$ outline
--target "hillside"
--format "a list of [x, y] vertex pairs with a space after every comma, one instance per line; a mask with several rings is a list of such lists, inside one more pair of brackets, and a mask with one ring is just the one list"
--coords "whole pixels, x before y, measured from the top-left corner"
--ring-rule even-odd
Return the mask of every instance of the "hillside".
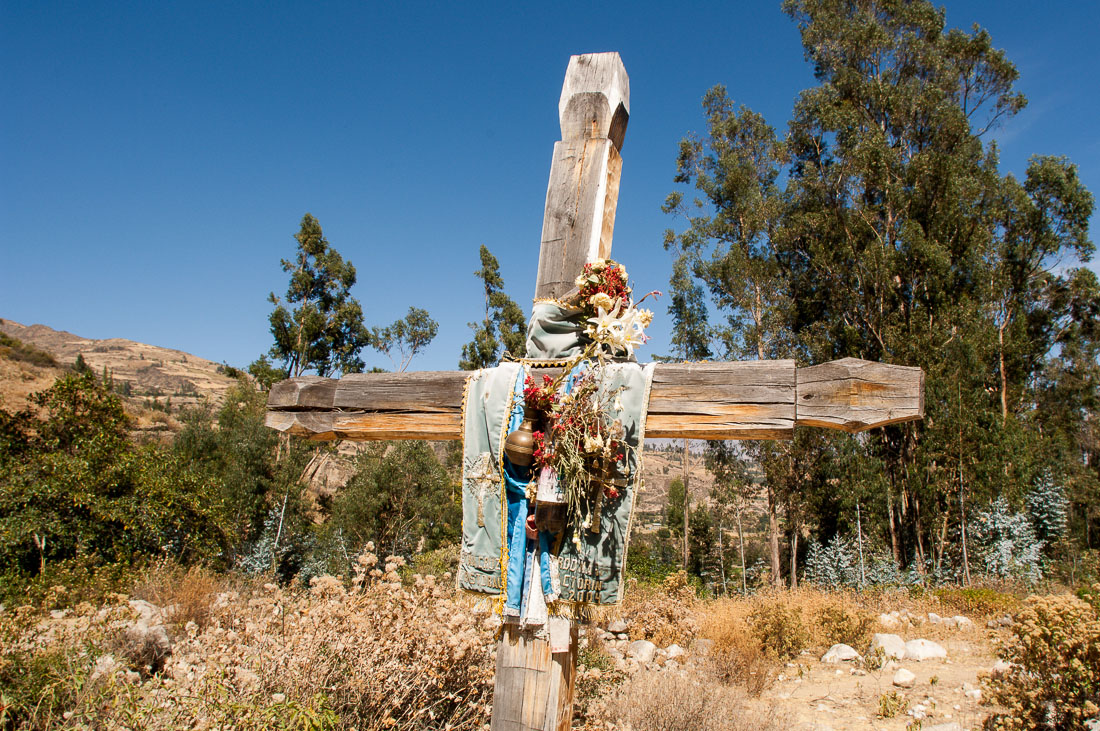
[[[53, 355], [60, 366], [72, 366], [79, 355], [97, 375], [107, 369], [118, 389], [127, 384], [131, 398], [164, 400], [171, 399], [172, 406], [177, 407], [195, 403], [203, 399], [218, 403], [235, 380], [225, 373], [225, 366], [179, 350], [145, 344], [121, 338], [91, 339], [40, 324], [26, 326], [8, 319], [0, 319], [0, 332]], [[5, 372], [2, 379], [7, 383], [10, 374]]]

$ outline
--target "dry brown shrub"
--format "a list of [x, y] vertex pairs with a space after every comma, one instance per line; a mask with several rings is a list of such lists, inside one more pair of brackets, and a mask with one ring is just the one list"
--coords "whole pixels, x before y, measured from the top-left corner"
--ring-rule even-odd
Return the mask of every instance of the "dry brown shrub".
[[788, 728], [789, 724], [772, 708], [750, 701], [740, 690], [714, 682], [713, 678], [666, 672], [644, 672], [636, 675], [621, 686], [603, 702], [598, 717], [612, 728], [640, 731], [770, 731]]
[[749, 617], [754, 605], [749, 599], [719, 599], [709, 604], [702, 612], [702, 636], [715, 642], [709, 655], [715, 677], [725, 684], [742, 685], [750, 695], [756, 696], [769, 686], [777, 673], [779, 665], [777, 658], [767, 653], [756, 635], [752, 632]]
[[209, 622], [215, 597], [220, 592], [228, 588], [228, 582], [211, 571], [199, 566], [186, 567], [170, 562], [161, 562], [149, 569], [136, 584], [133, 590], [133, 598], [145, 600], [163, 609], [166, 617], [177, 629], [182, 629], [190, 622], [194, 622], [200, 630], [205, 628]]
[[[451, 589], [428, 576], [403, 587], [398, 575], [402, 561], [391, 558], [381, 562], [373, 555], [360, 559], [361, 581], [349, 590], [337, 579], [321, 576], [308, 591], [286, 591], [272, 584], [248, 585], [214, 595], [206, 628], [190, 625], [175, 642], [160, 674], [142, 677], [118, 654], [106, 655], [115, 637], [134, 621], [124, 596], [118, 604], [57, 619], [32, 608], [33, 618], [14, 612], [0, 614], [0, 675], [19, 681], [18, 693], [4, 689], [16, 705], [8, 710], [17, 728], [54, 728], [65, 718], [66, 728], [138, 728], [156, 731], [185, 728], [282, 729], [297, 728], [358, 730], [449, 728], [460, 731], [478, 728], [487, 721], [492, 689], [491, 632]], [[42, 668], [31, 675], [21, 668]]]
[[828, 601], [818, 607], [814, 613], [813, 636], [816, 645], [826, 648], [836, 644], [846, 644], [861, 651], [869, 647], [874, 628], [874, 619], [852, 602], [842, 601]]
[[803, 608], [797, 596], [784, 592], [763, 593], [754, 598], [752, 608], [748, 618], [751, 631], [765, 651], [782, 660], [787, 660], [796, 656], [809, 645], [811, 638], [810, 633], [803, 616]]
[[1070, 594], [1030, 598], [1012, 628], [1014, 637], [999, 654], [1012, 665], [1008, 671], [991, 681], [991, 699], [1005, 708], [1006, 712], [993, 715], [986, 720], [985, 728], [1006, 731], [1040, 728], [1058, 731], [1087, 728], [1086, 721], [1100, 714], [1100, 607]]
[[630, 636], [632, 640], [647, 639], [662, 647], [675, 643], [687, 646], [696, 635], [698, 627], [693, 610], [697, 603], [695, 592], [687, 580], [686, 572], [680, 571], [667, 577], [661, 587], [640, 586], [632, 579], [623, 604], [623, 616], [628, 622]]

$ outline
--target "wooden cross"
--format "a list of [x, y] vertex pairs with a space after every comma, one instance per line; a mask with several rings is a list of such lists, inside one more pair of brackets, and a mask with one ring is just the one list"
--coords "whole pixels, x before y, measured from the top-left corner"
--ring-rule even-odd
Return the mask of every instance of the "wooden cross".
[[[793, 360], [656, 364], [646, 425], [647, 438], [762, 439], [792, 438], [795, 426], [823, 427], [855, 432], [882, 425], [918, 419], [923, 416], [923, 373], [919, 368], [889, 365], [848, 358], [798, 369]], [[559, 104], [562, 139], [555, 143], [546, 200], [535, 298], [561, 298], [569, 294], [586, 261], [609, 257], [622, 164], [621, 152], [629, 114], [629, 79], [617, 52], [572, 56]], [[314, 440], [461, 439], [463, 386], [469, 371], [383, 374], [351, 374], [339, 379], [300, 376], [274, 385], [269, 394], [266, 424], [282, 432]], [[577, 649], [575, 626], [569, 653], [551, 654], [549, 643], [506, 623], [498, 649], [492, 725], [494, 731], [558, 731], [570, 728]]]

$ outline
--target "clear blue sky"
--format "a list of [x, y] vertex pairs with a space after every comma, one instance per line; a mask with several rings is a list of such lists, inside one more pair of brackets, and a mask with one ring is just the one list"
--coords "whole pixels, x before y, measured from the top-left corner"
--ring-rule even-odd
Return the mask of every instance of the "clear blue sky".
[[[527, 308], [532, 294], [552, 145], [559, 137], [557, 102], [570, 54], [614, 50], [621, 54], [631, 80], [631, 105], [614, 247], [640, 290], [667, 287], [669, 258], [660, 245], [664, 228], [679, 225], [658, 210], [672, 183], [677, 145], [686, 132], [703, 129], [700, 98], [715, 83], [783, 129], [796, 92], [814, 83], [795, 29], [775, 2], [661, 3], [98, 2], [0, 1], [0, 316], [98, 338], [125, 337], [243, 366], [270, 347], [267, 294], [287, 289], [278, 259], [292, 255], [299, 220], [307, 210], [319, 218], [329, 241], [358, 267], [357, 295], [369, 324], [388, 324], [414, 305], [428, 309], [440, 325], [439, 335], [413, 369], [452, 369], [482, 304], [474, 271], [482, 242], [499, 257], [508, 291]], [[1087, 187], [1100, 195], [1099, 7], [1093, 2], [1015, 2], [948, 2], [949, 26], [983, 25], [1018, 68], [1030, 106], [998, 133], [1004, 170], [1022, 174], [1030, 154], [1066, 155], [1078, 165]], [[659, 303], [654, 342], [640, 356], [668, 351], [667, 301]], [[384, 356], [368, 351], [367, 364], [390, 367]]]

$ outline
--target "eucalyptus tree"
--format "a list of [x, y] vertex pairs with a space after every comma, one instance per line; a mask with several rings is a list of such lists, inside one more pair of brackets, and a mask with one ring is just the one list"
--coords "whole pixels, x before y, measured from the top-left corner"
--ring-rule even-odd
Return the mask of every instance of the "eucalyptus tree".
[[459, 366], [462, 370], [474, 370], [496, 365], [504, 353], [516, 358], [524, 357], [526, 345], [526, 319], [520, 306], [504, 292], [504, 279], [500, 276], [498, 259], [483, 244], [479, 251], [481, 268], [473, 273], [481, 281], [484, 292], [484, 320], [468, 324], [473, 332], [473, 339], [463, 346]]
[[346, 261], [328, 242], [317, 219], [306, 212], [295, 237], [298, 247], [295, 258], [281, 260], [282, 270], [291, 274], [285, 299], [270, 293], [269, 300], [275, 307], [269, 318], [271, 332], [275, 340], [269, 355], [283, 363], [287, 373], [293, 378], [311, 370], [322, 376], [328, 376], [337, 371], [347, 373], [361, 371], [364, 365], [358, 354], [371, 342], [371, 336], [364, 324], [361, 304], [349, 293], [356, 280], [356, 270], [350, 261]]
[[676, 181], [694, 185], [701, 198], [688, 207], [681, 192], [670, 196], [665, 209], [687, 216], [688, 229], [666, 239], [692, 256], [692, 273], [709, 287], [716, 306], [727, 312], [726, 344], [733, 352], [827, 360], [847, 356], [922, 366], [927, 374], [925, 423], [886, 428], [868, 438], [865, 448], [883, 467], [880, 525], [897, 561], [914, 557], [921, 570], [931, 554], [942, 554], [946, 519], [965, 530], [968, 499], [988, 500], [1030, 482], [1054, 446], [1035, 407], [1064, 348], [1073, 352], [1081, 321], [1096, 303], [1095, 277], [1080, 265], [1093, 254], [1086, 227], [1094, 203], [1068, 159], [1034, 157], [1022, 182], [999, 172], [998, 151], [989, 134], [1025, 107], [1026, 99], [1014, 89], [1018, 71], [984, 30], [947, 29], [944, 11], [920, 0], [787, 0], [782, 7], [797, 25], [818, 84], [798, 94], [786, 134], [780, 139], [755, 112], [734, 106], [720, 86], [704, 96], [709, 135], [681, 143]]

